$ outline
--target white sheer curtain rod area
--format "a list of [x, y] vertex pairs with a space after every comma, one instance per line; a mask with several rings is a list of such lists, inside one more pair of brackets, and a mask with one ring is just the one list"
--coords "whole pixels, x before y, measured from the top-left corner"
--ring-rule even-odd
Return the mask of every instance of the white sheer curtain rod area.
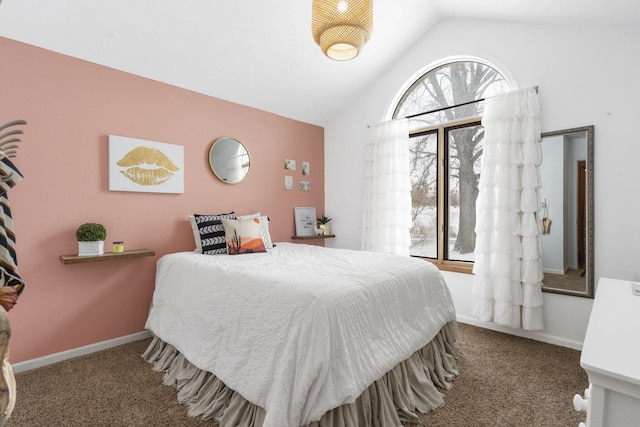
[[[435, 109], [409, 115], [403, 118], [409, 119], [417, 117], [442, 111], [467, 105], [490, 100], [494, 97], [487, 97], [471, 101], [456, 104], [456, 105], [447, 106]], [[537, 95], [540, 86], [535, 86], [529, 89], [534, 89]], [[374, 125], [366, 125], [370, 127]], [[525, 90], [527, 89], [522, 89]], [[386, 122], [381, 122], [384, 123]]]

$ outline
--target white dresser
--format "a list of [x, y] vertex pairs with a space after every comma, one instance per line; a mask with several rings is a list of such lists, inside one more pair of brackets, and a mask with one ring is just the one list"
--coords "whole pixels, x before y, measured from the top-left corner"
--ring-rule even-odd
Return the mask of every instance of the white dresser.
[[581, 356], [581, 366], [587, 372], [589, 379], [589, 389], [585, 391], [585, 399], [576, 394], [574, 398], [574, 408], [587, 411], [586, 427], [640, 427], [640, 296], [633, 295], [630, 281], [601, 278], [598, 283], [595, 299], [588, 326]]

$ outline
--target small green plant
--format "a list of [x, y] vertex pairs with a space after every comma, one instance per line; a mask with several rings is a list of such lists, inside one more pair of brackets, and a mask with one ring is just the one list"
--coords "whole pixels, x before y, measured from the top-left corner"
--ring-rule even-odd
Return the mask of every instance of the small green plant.
[[321, 224], [326, 224], [332, 220], [333, 219], [324, 215], [321, 216], [323, 217], [317, 218], [317, 222]]
[[81, 242], [100, 241], [104, 241], [107, 235], [106, 230], [103, 225], [96, 223], [85, 223], [80, 225], [76, 231], [76, 235], [77, 241]]

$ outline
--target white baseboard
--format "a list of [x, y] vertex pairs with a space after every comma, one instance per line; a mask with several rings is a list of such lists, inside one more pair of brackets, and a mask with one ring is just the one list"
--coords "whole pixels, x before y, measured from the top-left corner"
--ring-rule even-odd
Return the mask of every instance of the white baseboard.
[[458, 315], [457, 320], [458, 322], [480, 327], [521, 337], [569, 348], [581, 351], [584, 343], [561, 338], [538, 332], [515, 329], [491, 323], [483, 322], [475, 318]]
[[17, 363], [11, 365], [14, 373], [26, 371], [48, 365], [54, 363], [84, 355], [140, 340], [150, 337], [151, 333], [148, 331], [144, 331], [105, 341], [100, 342], [77, 348], [37, 358]]

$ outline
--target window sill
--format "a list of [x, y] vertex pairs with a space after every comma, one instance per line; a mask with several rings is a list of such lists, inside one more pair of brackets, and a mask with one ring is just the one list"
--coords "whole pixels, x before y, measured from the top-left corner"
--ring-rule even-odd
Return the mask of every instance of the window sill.
[[449, 261], [439, 262], [436, 260], [422, 258], [425, 262], [430, 262], [435, 265], [439, 270], [443, 271], [447, 271], [460, 273], [467, 274], [473, 274], [473, 268], [474, 264], [470, 262], [461, 262]]

